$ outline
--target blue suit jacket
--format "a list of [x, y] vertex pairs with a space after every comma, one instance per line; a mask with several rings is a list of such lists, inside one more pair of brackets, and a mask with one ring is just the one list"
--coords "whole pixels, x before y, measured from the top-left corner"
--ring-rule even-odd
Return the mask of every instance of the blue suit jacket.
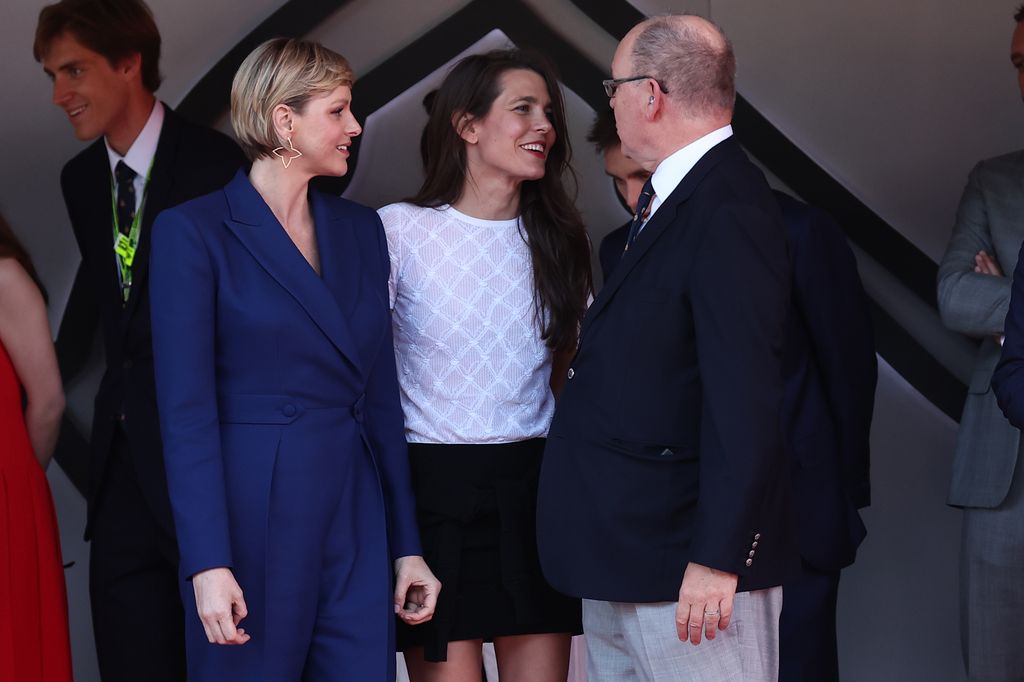
[[1012, 426], [1019, 429], [1024, 428], [1024, 263], [1021, 259], [1024, 255], [1024, 246], [1022, 246], [1012, 277], [1012, 291], [1004, 327], [1005, 337], [1000, 359], [993, 374], [991, 383], [999, 406]]
[[789, 505], [789, 480], [781, 428], [783, 351], [790, 293], [790, 271], [779, 208], [763, 177], [731, 139], [711, 149], [666, 199], [601, 290], [583, 322], [579, 349], [550, 429], [538, 492], [538, 541], [544, 574], [555, 588], [570, 595], [611, 601], [642, 602], [676, 600], [685, 567], [691, 561], [740, 575], [740, 591], [779, 585], [798, 565]]
[[877, 367], [867, 300], [860, 281], [854, 257], [840, 228], [826, 213], [776, 191], [785, 224], [793, 277], [793, 308], [783, 368], [785, 380], [784, 426], [791, 463], [800, 553], [803, 559], [819, 570], [837, 570], [851, 563], [866, 532], [857, 510], [870, 502], [869, 465], [869, 441]]
[[[323, 277], [313, 271], [241, 171], [224, 189], [161, 213], [154, 227], [151, 272], [152, 320], [157, 390], [168, 482], [184, 577], [209, 568], [260, 560], [235, 556], [239, 545], [259, 547], [277, 520], [268, 518], [271, 492], [316, 519], [318, 495], [290, 479], [275, 480], [275, 462], [287, 458], [306, 458], [316, 467], [318, 453], [328, 453], [326, 468], [350, 458], [372, 456], [380, 486], [374, 503], [353, 513], [352, 526], [379, 522], [386, 509], [390, 557], [420, 554], [387, 305], [388, 253], [382, 227], [375, 211], [339, 198], [310, 193]], [[316, 527], [276, 528], [281, 538], [323, 532]], [[286, 576], [295, 581], [315, 579], [316, 562], [309, 562], [309, 575]]]

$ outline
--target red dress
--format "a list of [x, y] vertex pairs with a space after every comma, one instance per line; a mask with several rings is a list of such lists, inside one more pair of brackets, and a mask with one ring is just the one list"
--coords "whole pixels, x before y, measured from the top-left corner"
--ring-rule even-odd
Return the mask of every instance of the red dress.
[[59, 538], [52, 498], [44, 472], [33, 455], [21, 408], [20, 384], [5, 348], [0, 343], [0, 682], [70, 682], [72, 675], [68, 631], [67, 604]]

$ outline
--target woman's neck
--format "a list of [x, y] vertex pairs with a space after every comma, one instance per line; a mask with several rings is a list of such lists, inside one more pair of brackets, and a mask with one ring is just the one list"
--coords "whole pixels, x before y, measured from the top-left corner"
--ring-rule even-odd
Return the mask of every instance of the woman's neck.
[[289, 225], [300, 224], [309, 219], [310, 213], [308, 198], [308, 185], [310, 178], [295, 168], [285, 169], [276, 157], [258, 159], [253, 162], [249, 175], [249, 180], [279, 221], [287, 230]]
[[521, 182], [499, 177], [475, 177], [468, 172], [461, 195], [451, 206], [458, 211], [472, 217], [487, 220], [507, 220], [517, 218], [520, 213], [520, 196]]

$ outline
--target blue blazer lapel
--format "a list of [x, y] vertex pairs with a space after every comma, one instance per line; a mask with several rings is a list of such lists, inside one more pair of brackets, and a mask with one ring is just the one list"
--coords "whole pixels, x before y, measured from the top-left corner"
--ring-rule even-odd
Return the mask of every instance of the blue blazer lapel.
[[[299, 251], [257, 191], [252, 186], [244, 172], [240, 171], [224, 189], [231, 215], [225, 222], [243, 245], [270, 276], [289, 292], [317, 326], [361, 376], [365, 366], [341, 306], [324, 281], [318, 276]], [[321, 261], [331, 270], [337, 267], [332, 258], [336, 249], [330, 249], [330, 234], [335, 228], [333, 216], [314, 202], [313, 212]]]
[[333, 210], [324, 196], [316, 191], [310, 191], [310, 203], [315, 225], [320, 256], [321, 279], [345, 317], [346, 324], [355, 307], [355, 297], [358, 293], [360, 265], [350, 217]]

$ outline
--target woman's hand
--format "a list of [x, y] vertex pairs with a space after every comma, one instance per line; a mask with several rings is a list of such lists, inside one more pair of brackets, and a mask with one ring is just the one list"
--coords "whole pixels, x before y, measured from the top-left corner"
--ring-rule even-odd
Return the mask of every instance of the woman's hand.
[[394, 598], [395, 612], [406, 624], [415, 625], [429, 621], [433, 615], [441, 585], [421, 556], [412, 555], [395, 559], [396, 584]]
[[240, 645], [246, 643], [252, 637], [237, 625], [247, 616], [247, 610], [241, 589], [228, 568], [214, 568], [197, 573], [192, 578], [198, 613], [204, 627], [209, 642], [224, 645]]

